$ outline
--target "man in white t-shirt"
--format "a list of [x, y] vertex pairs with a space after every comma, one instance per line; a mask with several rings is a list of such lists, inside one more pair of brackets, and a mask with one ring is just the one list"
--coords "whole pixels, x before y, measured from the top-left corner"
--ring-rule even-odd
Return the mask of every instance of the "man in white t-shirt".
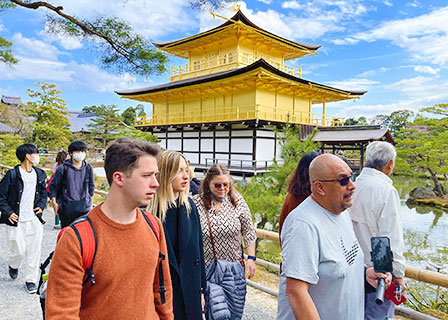
[[278, 320], [301, 319], [362, 320], [364, 316], [364, 278], [372, 285], [376, 285], [377, 277], [387, 278], [385, 274], [376, 274], [372, 268], [364, 270], [364, 256], [354, 233], [349, 214], [344, 210], [352, 205], [352, 198], [355, 186], [352, 180], [352, 172], [348, 165], [338, 157], [330, 154], [325, 154], [314, 158], [309, 169], [312, 194], [288, 215], [284, 223], [281, 236], [282, 250], [282, 268], [278, 306]]
[[16, 153], [17, 158], [21, 161], [21, 164], [8, 171], [0, 183], [0, 222], [9, 225], [7, 233], [9, 249], [9, 274], [12, 279], [18, 278], [18, 269], [23, 267], [23, 271], [25, 279], [25, 287], [28, 293], [35, 293], [37, 290], [37, 285], [39, 278], [39, 267], [41, 246], [43, 234], [43, 227], [42, 212], [45, 208], [47, 199], [46, 184], [46, 175], [44, 171], [34, 166], [39, 163], [38, 148], [32, 144], [23, 144], [17, 148]]

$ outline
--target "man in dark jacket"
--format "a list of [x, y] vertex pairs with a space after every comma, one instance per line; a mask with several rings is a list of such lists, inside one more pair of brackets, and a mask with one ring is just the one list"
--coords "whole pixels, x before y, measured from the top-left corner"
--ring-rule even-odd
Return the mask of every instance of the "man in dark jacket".
[[50, 195], [49, 195], [52, 202], [55, 214], [60, 216], [61, 224], [61, 228], [70, 225], [74, 220], [90, 211], [92, 204], [92, 199], [95, 187], [94, 182], [94, 175], [93, 168], [84, 160], [86, 156], [86, 145], [81, 141], [74, 141], [69, 146], [68, 151], [71, 159], [65, 161], [62, 165], [58, 167], [49, 185]]
[[21, 164], [8, 171], [0, 183], [0, 223], [4, 223], [10, 226], [7, 231], [9, 250], [9, 274], [12, 279], [16, 279], [18, 275], [18, 270], [23, 264], [23, 268], [25, 279], [25, 286], [28, 293], [35, 293], [37, 290], [36, 284], [39, 278], [39, 265], [42, 239], [43, 235], [43, 227], [42, 212], [45, 208], [47, 199], [46, 184], [46, 175], [44, 171], [34, 166], [39, 163], [39, 158], [37, 146], [30, 144], [23, 144], [17, 148], [16, 153], [17, 158], [21, 161]]

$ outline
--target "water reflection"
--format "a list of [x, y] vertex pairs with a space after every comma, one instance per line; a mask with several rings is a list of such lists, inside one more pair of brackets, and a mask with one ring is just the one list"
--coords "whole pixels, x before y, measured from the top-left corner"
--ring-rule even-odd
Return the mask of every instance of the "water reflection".
[[403, 221], [403, 226], [406, 252], [405, 255], [410, 265], [422, 268], [426, 268], [431, 265], [443, 266], [447, 264], [448, 245], [447, 241], [448, 227], [448, 215], [447, 211], [435, 207], [411, 204], [406, 202], [412, 189], [418, 186], [422, 186], [429, 184], [429, 180], [414, 178], [399, 176], [401, 177], [393, 177], [394, 185], [397, 189], [400, 195]]

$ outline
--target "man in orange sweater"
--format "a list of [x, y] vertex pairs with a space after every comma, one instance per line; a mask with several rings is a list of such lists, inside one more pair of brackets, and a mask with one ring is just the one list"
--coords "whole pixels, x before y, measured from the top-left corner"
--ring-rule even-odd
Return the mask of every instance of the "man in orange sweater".
[[93, 266], [96, 282], [93, 286], [89, 281], [83, 285], [84, 270], [82, 264], [81, 250], [78, 238], [73, 229], [66, 228], [56, 247], [49, 274], [46, 302], [46, 320], [61, 319], [67, 320], [76, 319], [151, 319], [174, 320], [172, 306], [172, 291], [168, 260], [163, 260], [163, 268], [166, 302], [162, 304], [159, 289], [159, 276], [158, 272], [159, 250], [167, 257], [165, 237], [159, 220], [160, 243], [148, 225], [138, 207], [148, 205], [153, 197], [158, 184], [156, 177], [158, 170], [156, 158], [159, 152], [159, 147], [153, 143], [124, 139], [119, 139], [107, 149], [104, 166], [110, 189], [107, 199], [88, 213], [97, 237], [97, 250]]

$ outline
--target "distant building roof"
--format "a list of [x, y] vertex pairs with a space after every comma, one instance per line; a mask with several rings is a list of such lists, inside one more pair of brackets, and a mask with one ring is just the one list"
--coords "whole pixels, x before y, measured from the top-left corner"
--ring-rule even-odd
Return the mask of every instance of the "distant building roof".
[[3, 95], [2, 94], [1, 102], [8, 105], [18, 105], [22, 104], [21, 98], [19, 97], [11, 97]]
[[89, 132], [89, 129], [90, 130], [88, 126], [96, 117], [94, 114], [90, 113], [86, 113], [83, 111], [69, 111], [69, 115], [67, 116], [69, 120], [71, 126], [70, 130], [72, 131], [70, 132]]
[[329, 127], [319, 127], [317, 132], [313, 138], [313, 140], [319, 142], [327, 144], [335, 145], [339, 144], [343, 145], [365, 143], [378, 140], [383, 140], [391, 143], [395, 143], [393, 138], [388, 128], [380, 125], [367, 125], [363, 126], [351, 126]]
[[17, 131], [13, 129], [13, 128], [8, 125], [4, 124], [5, 123], [0, 122], [0, 134], [12, 134], [16, 132]]

